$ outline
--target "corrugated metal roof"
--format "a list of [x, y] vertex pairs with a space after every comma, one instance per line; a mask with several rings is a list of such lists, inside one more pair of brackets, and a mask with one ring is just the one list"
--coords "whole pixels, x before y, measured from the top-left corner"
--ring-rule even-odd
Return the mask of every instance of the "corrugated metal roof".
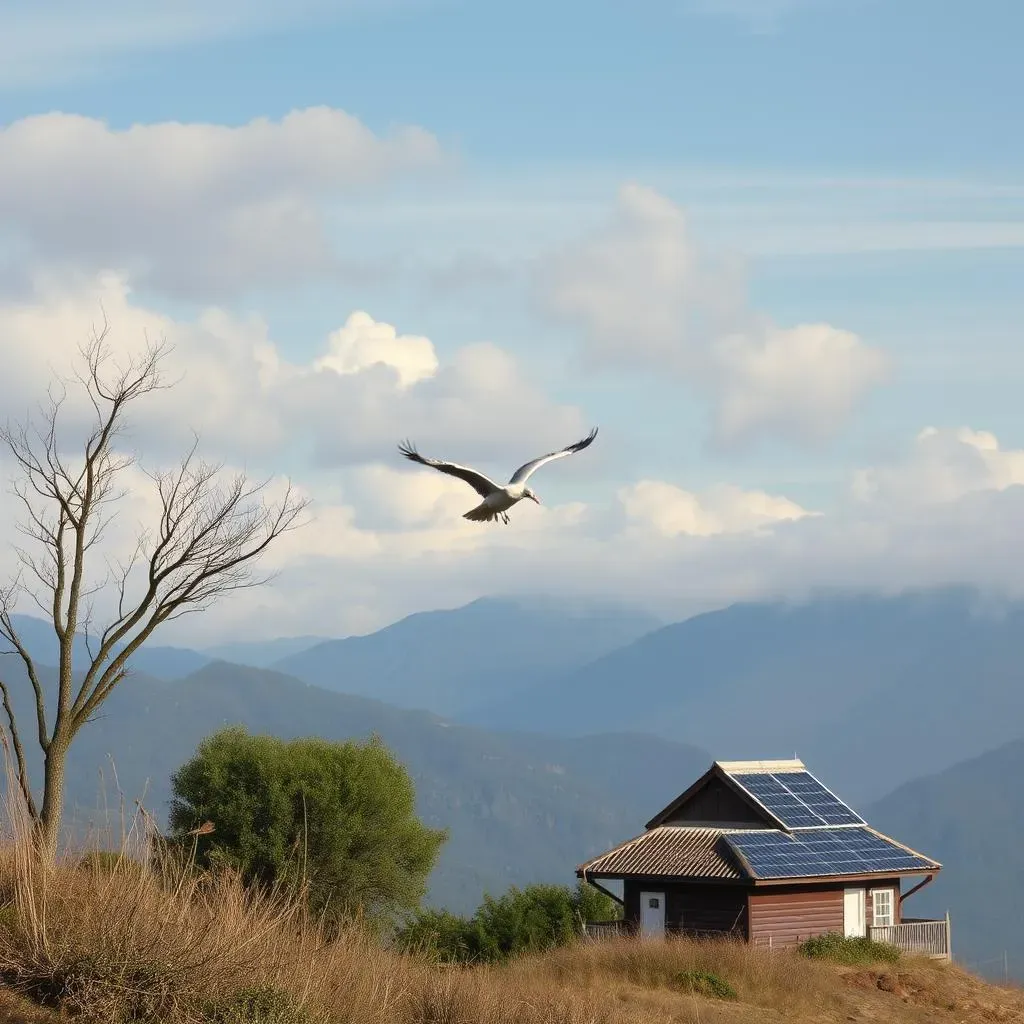
[[720, 829], [665, 825], [654, 828], [578, 867], [577, 871], [592, 874], [648, 875], [655, 876], [682, 876], [692, 878], [740, 879], [747, 877], [731, 854]]

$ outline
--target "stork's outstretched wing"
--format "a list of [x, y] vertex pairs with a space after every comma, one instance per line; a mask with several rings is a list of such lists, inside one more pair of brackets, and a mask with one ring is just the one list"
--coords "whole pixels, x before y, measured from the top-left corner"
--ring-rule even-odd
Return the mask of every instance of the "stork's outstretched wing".
[[451, 476], [457, 477], [472, 486], [481, 497], [485, 498], [500, 489], [498, 485], [482, 474], [470, 468], [453, 463], [433, 459], [421, 456], [410, 442], [406, 442], [398, 446], [402, 455], [413, 461]]
[[550, 461], [581, 451], [590, 445], [598, 433], [598, 428], [594, 427], [585, 438], [558, 451], [546, 454], [530, 461], [518, 468], [510, 479], [510, 484], [517, 484], [524, 483], [531, 474], [544, 464]]

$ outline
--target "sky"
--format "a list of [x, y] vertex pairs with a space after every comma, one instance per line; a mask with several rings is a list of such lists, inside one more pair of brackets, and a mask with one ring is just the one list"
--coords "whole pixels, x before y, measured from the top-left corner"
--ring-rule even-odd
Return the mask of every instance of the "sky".
[[[0, 409], [21, 421], [105, 315], [115, 356], [166, 337], [175, 387], [138, 403], [122, 443], [137, 459], [103, 559], [120, 559], [156, 512], [147, 471], [173, 464], [198, 432], [202, 455], [280, 487], [287, 477], [310, 502], [308, 524], [281, 539], [264, 561], [275, 580], [164, 627], [163, 641], [201, 645], [271, 636], [366, 633], [410, 613], [504, 593], [646, 608], [669, 621], [738, 600], [797, 597], [838, 588], [887, 590], [963, 581], [997, 593], [1024, 593], [1024, 427], [1018, 398], [1024, 385], [1024, 135], [1018, 129], [1024, 70], [1016, 55], [1024, 11], [1014, 0], [647, 0], [498, 4], [491, 0], [183, 1], [157, 14], [123, 0], [0, 0]], [[501, 477], [529, 458], [583, 437], [592, 425], [601, 432], [586, 452], [543, 468], [531, 481], [543, 504], [515, 508], [509, 527], [462, 520], [478, 498], [466, 485], [400, 459], [398, 441]], [[16, 537], [15, 465], [1, 454], [0, 529]], [[2, 548], [0, 572], [16, 571], [15, 551]]]

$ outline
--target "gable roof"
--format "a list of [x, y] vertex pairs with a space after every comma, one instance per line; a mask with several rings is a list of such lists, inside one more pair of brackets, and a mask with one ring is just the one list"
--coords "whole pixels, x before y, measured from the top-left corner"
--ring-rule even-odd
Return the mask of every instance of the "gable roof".
[[[769, 882], [784, 880], [935, 873], [942, 864], [871, 828], [864, 819], [810, 773], [801, 760], [717, 761], [694, 783], [648, 822], [645, 832], [577, 867], [577, 876], [623, 877], [636, 876], [685, 878], [689, 880]], [[710, 807], [726, 814], [744, 805], [751, 809], [750, 822], [688, 821], [683, 817], [687, 805], [716, 780], [743, 802], [737, 805], [731, 796], [724, 804], [717, 797], [698, 805], [703, 811]]]
[[787, 829], [833, 825], [865, 825], [862, 818], [811, 774], [800, 759], [783, 760], [733, 761], [715, 761], [709, 769], [679, 796], [652, 818], [644, 827], [651, 828], [669, 822], [713, 779], [721, 779], [766, 825]]

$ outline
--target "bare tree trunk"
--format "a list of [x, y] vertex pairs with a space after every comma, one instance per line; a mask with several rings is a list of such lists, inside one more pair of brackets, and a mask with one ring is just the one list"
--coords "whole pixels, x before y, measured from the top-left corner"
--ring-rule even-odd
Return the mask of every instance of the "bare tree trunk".
[[56, 856], [58, 846], [62, 816], [67, 752], [67, 747], [51, 744], [45, 756], [44, 771], [43, 797], [35, 827], [37, 848], [46, 859], [51, 860]]
[[[86, 365], [76, 378], [96, 414], [92, 430], [75, 457], [68, 457], [57, 427], [64, 394], [41, 407], [41, 422], [0, 430], [0, 439], [13, 455], [20, 474], [13, 487], [26, 515], [20, 532], [32, 542], [32, 548], [14, 547], [23, 569], [11, 585], [0, 589], [0, 637], [22, 661], [35, 699], [35, 730], [44, 760], [43, 798], [38, 806], [28, 780], [28, 763], [6, 681], [0, 678], [4, 725], [15, 756], [19, 787], [41, 854], [52, 859], [59, 843], [68, 752], [78, 732], [128, 673], [132, 656], [162, 623], [188, 612], [202, 610], [227, 593], [264, 582], [252, 579], [251, 566], [280, 535], [296, 527], [306, 503], [287, 487], [280, 501], [271, 505], [262, 500], [266, 484], [253, 485], [241, 473], [223, 483], [219, 466], [194, 461], [195, 445], [175, 470], [151, 475], [161, 505], [157, 523], [144, 530], [129, 561], [116, 567], [94, 551], [111, 517], [102, 515], [106, 506], [124, 496], [115, 485], [134, 459], [116, 448], [127, 405], [162, 386], [157, 367], [165, 351], [162, 345], [150, 346], [139, 359], [105, 373], [110, 357], [102, 332], [80, 351]], [[19, 636], [12, 617], [18, 602], [27, 596], [51, 619], [59, 647], [58, 690], [52, 721], [35, 663]], [[113, 610], [106, 628], [95, 628], [92, 598], [103, 589], [111, 590]], [[78, 684], [73, 661], [75, 639], [82, 632], [90, 655]], [[105, 579], [93, 583], [87, 571], [95, 563], [108, 567]]]

